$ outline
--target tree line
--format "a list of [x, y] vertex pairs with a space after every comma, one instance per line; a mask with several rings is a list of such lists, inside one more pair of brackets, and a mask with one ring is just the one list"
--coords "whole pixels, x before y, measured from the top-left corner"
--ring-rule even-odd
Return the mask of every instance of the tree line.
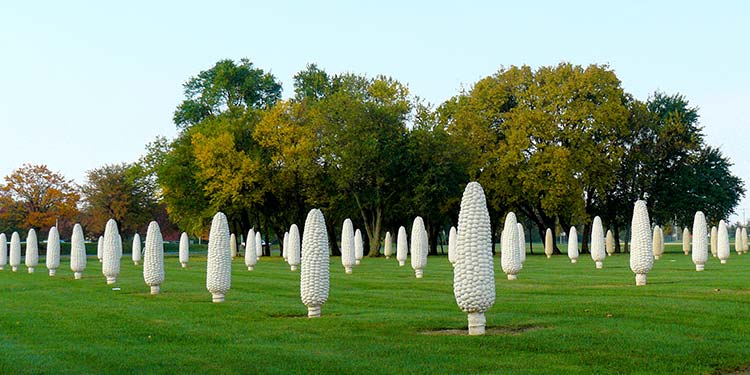
[[[433, 254], [450, 226], [456, 223], [462, 190], [469, 181], [480, 181], [486, 192], [496, 243], [502, 218], [509, 209], [515, 211], [526, 228], [534, 228], [541, 239], [546, 228], [566, 233], [573, 224], [589, 238], [593, 217], [599, 216], [618, 238], [627, 233], [633, 201], [646, 198], [654, 224], [686, 226], [699, 208], [713, 224], [729, 215], [745, 192], [743, 182], [729, 171], [731, 163], [717, 148], [706, 145], [697, 110], [683, 95], [656, 92], [643, 102], [624, 91], [614, 71], [605, 65], [580, 66], [566, 63], [534, 69], [526, 66], [503, 68], [436, 106], [410, 94], [408, 86], [390, 77], [352, 74], [330, 74], [312, 63], [294, 76], [294, 97], [282, 99], [282, 85], [273, 75], [244, 59], [218, 61], [214, 66], [188, 79], [184, 86], [185, 100], [175, 109], [174, 122], [180, 132], [173, 140], [161, 137], [148, 144], [145, 156], [131, 164], [105, 166], [89, 172], [87, 183], [78, 191], [93, 225], [122, 211], [119, 220], [132, 220], [131, 230], [144, 226], [157, 211], [190, 235], [205, 238], [212, 214], [220, 210], [227, 215], [233, 232], [241, 234], [255, 227], [269, 240], [281, 238], [291, 223], [302, 223], [308, 210], [316, 206], [324, 211], [334, 255], [339, 253], [336, 240], [342, 222], [348, 217], [364, 232], [371, 256], [378, 256], [385, 231], [395, 234], [401, 225], [408, 227], [413, 216], [423, 217]], [[124, 191], [122, 202], [106, 197]], [[108, 177], [120, 170], [122, 184]], [[4, 192], [4, 198], [18, 203], [19, 197]]]

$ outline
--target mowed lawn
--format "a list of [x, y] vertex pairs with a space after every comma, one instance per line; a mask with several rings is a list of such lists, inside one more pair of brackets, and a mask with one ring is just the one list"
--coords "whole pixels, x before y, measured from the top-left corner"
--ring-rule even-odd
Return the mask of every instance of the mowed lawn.
[[262, 258], [254, 271], [248, 273], [241, 258], [234, 261], [232, 288], [223, 304], [213, 304], [205, 286], [205, 255], [192, 256], [188, 269], [181, 269], [176, 256], [166, 257], [166, 278], [160, 295], [150, 296], [142, 277], [142, 267], [134, 265], [126, 254], [116, 291], [106, 284], [97, 258], [90, 256], [83, 280], [74, 280], [65, 257], [56, 278], [49, 278], [41, 260], [35, 274], [27, 274], [24, 266], [18, 273], [0, 270], [0, 373], [387, 373], [712, 373], [743, 369], [750, 364], [750, 255], [737, 256], [734, 252], [725, 266], [712, 257], [704, 272], [696, 272], [689, 256], [678, 253], [679, 246], [671, 245], [649, 274], [647, 287], [636, 287], [626, 254], [607, 257], [602, 270], [596, 270], [590, 257], [584, 253], [577, 264], [571, 264], [566, 255], [528, 257], [517, 281], [507, 281], [501, 270], [499, 257], [495, 257], [496, 305], [487, 313], [488, 335], [479, 338], [436, 331], [466, 329], [466, 315], [456, 307], [452, 286], [452, 268], [445, 256], [429, 258], [424, 279], [416, 279], [410, 266], [399, 267], [395, 259], [365, 258], [350, 276], [345, 274], [339, 258], [331, 258], [331, 292], [320, 319], [309, 319], [299, 297], [299, 272], [291, 272], [279, 257]]

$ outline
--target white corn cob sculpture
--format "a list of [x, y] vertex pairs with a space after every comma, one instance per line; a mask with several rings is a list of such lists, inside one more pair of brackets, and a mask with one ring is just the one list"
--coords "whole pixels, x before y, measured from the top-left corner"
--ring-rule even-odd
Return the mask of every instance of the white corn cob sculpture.
[[518, 232], [518, 228], [515, 214], [513, 212], [509, 212], [506, 216], [501, 241], [501, 267], [504, 273], [506, 273], [508, 280], [516, 280], [518, 272], [522, 269], [522, 263], [520, 257]]
[[140, 235], [137, 233], [135, 233], [133, 238], [131, 258], [134, 264], [135, 265], [139, 265], [139, 264], [142, 259], [142, 248]]
[[517, 223], [518, 238], [519, 248], [519, 252], [521, 263], [521, 268], [523, 268], [523, 264], [524, 264], [526, 259], [525, 240], [524, 226], [520, 223]]
[[255, 233], [255, 244], [256, 254], [259, 260], [263, 255], [263, 252], [262, 237], [260, 232], [259, 231]]
[[545, 241], [544, 245], [545, 255], [550, 259], [553, 254], [554, 246], [552, 233], [550, 228], [547, 228], [545, 235]]
[[250, 228], [248, 232], [245, 246], [245, 264], [247, 267], [248, 271], [253, 271], [255, 266], [257, 263], [257, 253], [255, 249], [255, 236], [254, 229]]
[[0, 270], [4, 270], [5, 265], [8, 263], [8, 246], [7, 239], [5, 233], [0, 233]]
[[289, 232], [285, 232], [283, 237], [282, 254], [283, 259], [288, 262], [287, 248], [288, 248], [287, 244], [289, 237]]
[[[213, 217], [209, 237], [207, 260], [207, 270], [206, 285], [207, 289], [212, 295], [212, 302], [217, 303], [224, 302], [226, 293], [230, 290], [231, 284], [231, 275], [232, 263], [230, 243], [230, 235], [226, 216], [221, 212], [219, 212]], [[248, 238], [248, 241], [252, 239]]]
[[567, 250], [571, 263], [577, 263], [578, 255], [579, 257], [578, 240], [577, 231], [575, 227], [571, 226], [569, 233], [568, 246]]
[[50, 228], [47, 241], [46, 259], [45, 263], [49, 273], [49, 276], [55, 276], [60, 263], [60, 239], [59, 234], [57, 228], [54, 226]]
[[356, 266], [360, 264], [363, 258], [364, 246], [361, 232], [358, 228], [354, 234], [354, 246], [355, 262]]
[[76, 223], [73, 229], [71, 240], [70, 269], [74, 274], [75, 279], [82, 279], [82, 274], [86, 267], [87, 259], [83, 232], [80, 224]]
[[10, 248], [9, 257], [9, 263], [12, 268], [12, 272], [17, 272], [20, 265], [21, 253], [21, 243], [19, 234], [17, 232], [13, 232], [11, 236]]
[[308, 214], [305, 222], [302, 243], [302, 261], [300, 277], [300, 293], [302, 302], [308, 309], [308, 318], [321, 317], [321, 306], [326, 302], [329, 292], [329, 257], [328, 238], [324, 216], [319, 209], [312, 209]]
[[603, 261], [606, 257], [605, 246], [605, 242], [603, 228], [600, 216], [595, 216], [592, 228], [591, 241], [591, 249], [590, 249], [592, 260], [595, 262], [597, 270], [603, 268]]
[[[490, 221], [483, 190], [480, 184], [476, 182], [470, 182], [465, 189], [462, 199], [458, 222], [457, 255], [454, 270], [454, 295], [459, 308], [468, 314], [468, 335], [483, 335], [485, 331], [486, 320], [485, 313], [495, 302], [495, 284]], [[507, 239], [503, 235], [503, 241], [507, 241], [510, 246], [517, 246], [517, 237]], [[511, 224], [516, 224], [506, 218], [506, 229]]]
[[457, 231], [455, 227], [451, 226], [449, 233], [448, 244], [448, 259], [451, 265], [455, 266], [456, 258], [457, 254], [456, 250], [457, 240]]
[[289, 231], [287, 251], [288, 262], [291, 271], [296, 271], [300, 265], [301, 261], [301, 250], [300, 237], [299, 230], [296, 224], [292, 224]]
[[165, 279], [164, 264], [164, 255], [163, 240], [158, 223], [155, 221], [151, 221], [148, 227], [144, 252], [144, 260], [143, 275], [145, 283], [150, 286], [150, 292], [152, 295], [159, 294], [161, 285]]
[[102, 259], [102, 272], [106, 278], [107, 284], [114, 284], [120, 272], [120, 261], [122, 244], [120, 238], [117, 224], [114, 219], [109, 219], [106, 225], [103, 238]]
[[716, 258], [717, 256], [717, 249], [718, 230], [716, 226], [711, 227], [711, 252], [713, 257]]
[[720, 260], [720, 264], [725, 264], [730, 256], [730, 247], [728, 235], [728, 230], [725, 222], [722, 219], [719, 224], [718, 230], [717, 245], [717, 256]]
[[682, 237], [682, 249], [685, 255], [689, 255], [690, 249], [690, 232], [688, 228], [684, 226]]
[[231, 257], [233, 261], [236, 258], [237, 254], [237, 244], [236, 237], [234, 233], [231, 233], [230, 238], [230, 247]]
[[26, 243], [25, 264], [29, 273], [33, 273], [36, 266], [37, 266], [38, 262], [39, 253], [38, 252], [38, 242], [36, 232], [32, 227], [28, 233]]
[[103, 259], [103, 244], [104, 238], [103, 236], [99, 236], [97, 244], [97, 257], [100, 263], [102, 263]]
[[183, 232], [180, 237], [179, 250], [178, 254], [180, 263], [182, 268], [186, 268], [188, 264], [189, 260], [189, 251], [190, 241], [188, 236], [186, 232]]
[[747, 231], [745, 227], [742, 227], [741, 229], [742, 247], [743, 253], [747, 253], [748, 251], [748, 244]]
[[402, 225], [399, 229], [397, 239], [397, 256], [396, 256], [400, 266], [404, 266], [407, 258], [408, 248], [407, 240], [407, 236], [405, 228]]
[[414, 268], [416, 278], [422, 278], [423, 276], [424, 267], [426, 266], [428, 249], [427, 238], [426, 238], [423, 219], [418, 215], [414, 220], [411, 233], [411, 263], [413, 270]]
[[[391, 255], [392, 257], [393, 247], [392, 240], [390, 232], [388, 231], [385, 236], [384, 243], [385, 241], [384, 248], [384, 254], [386, 259], [390, 259]], [[450, 249], [449, 252], [450, 254]]]
[[613, 254], [615, 249], [614, 238], [613, 234], [611, 230], [607, 230], [605, 246], [607, 255], [610, 256]]
[[703, 271], [708, 258], [707, 233], [707, 226], [705, 217], [702, 211], [697, 211], [694, 218], [693, 228], [692, 249], [692, 259], [695, 265], [697, 271]]
[[737, 226], [735, 233], [735, 251], [738, 255], [742, 255], [742, 249], [743, 245], [742, 244], [741, 233], [741, 229]]
[[354, 244], [354, 235], [353, 226], [351, 220], [347, 218], [343, 224], [341, 238], [341, 259], [342, 265], [345, 269], [345, 273], [350, 274], [353, 272], [353, 268], [356, 263]]
[[651, 269], [653, 265], [654, 257], [651, 238], [650, 222], [646, 202], [640, 199], [635, 203], [631, 225], [631, 237], [630, 268], [636, 274], [635, 279], [637, 286], [641, 286], [646, 285], [647, 279], [646, 275]]
[[664, 248], [661, 228], [658, 225], [653, 228], [652, 243], [652, 249], [655, 259], [659, 260], [663, 253]]

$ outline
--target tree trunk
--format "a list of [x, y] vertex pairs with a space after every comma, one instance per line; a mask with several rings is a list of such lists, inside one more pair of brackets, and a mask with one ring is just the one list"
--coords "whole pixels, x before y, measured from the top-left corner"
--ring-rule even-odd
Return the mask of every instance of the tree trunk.
[[329, 240], [329, 245], [331, 252], [331, 256], [340, 256], [341, 252], [338, 244], [335, 229], [335, 224], [330, 216], [325, 216], [327, 222], [326, 226], [328, 234]]
[[429, 253], [431, 255], [438, 255], [437, 249], [438, 243], [438, 238], [439, 232], [437, 226], [433, 225], [430, 225], [427, 229], [428, 233]]
[[380, 234], [382, 222], [382, 208], [378, 204], [375, 208], [375, 211], [369, 221], [368, 216], [361, 204], [357, 194], [353, 194], [359, 208], [362, 217], [369, 242], [369, 252], [367, 255], [370, 257], [376, 257], [380, 256]]
[[619, 226], [616, 222], [614, 223], [613, 224], [613, 228], [615, 243], [615, 253], [620, 253], [625, 251], [621, 251], [621, 249], [619, 237]]
[[589, 253], [589, 247], [588, 240], [591, 236], [591, 225], [583, 224], [583, 228], [582, 237], [580, 238], [581, 242], [581, 254], [585, 254]]

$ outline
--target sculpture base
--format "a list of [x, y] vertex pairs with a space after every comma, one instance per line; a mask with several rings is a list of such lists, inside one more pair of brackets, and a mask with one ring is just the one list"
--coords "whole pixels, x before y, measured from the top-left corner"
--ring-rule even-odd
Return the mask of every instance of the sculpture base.
[[345, 273], [348, 274], [352, 274], [353, 270], [352, 272], [352, 267], [345, 267]]
[[308, 306], [308, 318], [316, 318], [321, 316], [321, 306], [319, 305], [315, 306]]
[[660, 255], [656, 255], [654, 256], [655, 260], [659, 260], [661, 256]]
[[720, 261], [721, 264], [726, 264], [727, 262], [727, 260], [725, 259], [721, 260]]
[[151, 286], [150, 289], [150, 293], [151, 295], [155, 295], [160, 293], [160, 286], [158, 285], [154, 286]]
[[254, 266], [247, 266], [247, 270], [249, 271], [253, 271], [254, 270]]
[[215, 303], [219, 303], [224, 302], [225, 298], [224, 294], [220, 293], [212, 293], [212, 302]]
[[546, 254], [546, 256], [548, 259], [551, 258], [551, 254]]
[[696, 271], [704, 271], [704, 269], [705, 265], [703, 264], [696, 264], [695, 267], [696, 267]]
[[415, 273], [416, 278], [423, 278], [423, 270], [421, 269], [417, 269], [416, 268]]
[[295, 271], [299, 268], [295, 265], [291, 265], [290, 267], [291, 271]]
[[116, 277], [106, 277], [106, 283], [110, 285], [115, 283], [116, 281]]
[[468, 335], [484, 335], [485, 331], [486, 319], [484, 313], [468, 313]]
[[186, 268], [187, 266], [187, 262], [181, 262], [181, 266], [182, 268]]
[[596, 269], [602, 269], [603, 267], [603, 262], [600, 261], [596, 261]]
[[12, 272], [16, 272], [18, 271], [18, 267], [16, 266], [12, 266]]
[[28, 267], [27, 270], [29, 274], [35, 273], [34, 272], [34, 267]]
[[390, 259], [390, 256], [385, 256], [386, 259]]
[[361, 264], [361, 260], [355, 260], [355, 265], [360, 265]]
[[399, 261], [399, 266], [404, 266], [405, 265], [405, 261]]
[[507, 277], [508, 280], [515, 280], [517, 279], [517, 275], [513, 274], [508, 274]]
[[56, 269], [49, 269], [49, 276], [54, 277], [56, 274]]
[[133, 261], [134, 265], [137, 266], [139, 265], [139, 261]]
[[571, 263], [575, 263], [573, 264], [577, 263], [577, 258], [573, 258], [572, 260], [571, 258]]
[[644, 286], [646, 285], [647, 275], [645, 274], [636, 274], [635, 278], [636, 284], [636, 286]]
[[82, 272], [74, 272], [74, 279], [82, 279]]

